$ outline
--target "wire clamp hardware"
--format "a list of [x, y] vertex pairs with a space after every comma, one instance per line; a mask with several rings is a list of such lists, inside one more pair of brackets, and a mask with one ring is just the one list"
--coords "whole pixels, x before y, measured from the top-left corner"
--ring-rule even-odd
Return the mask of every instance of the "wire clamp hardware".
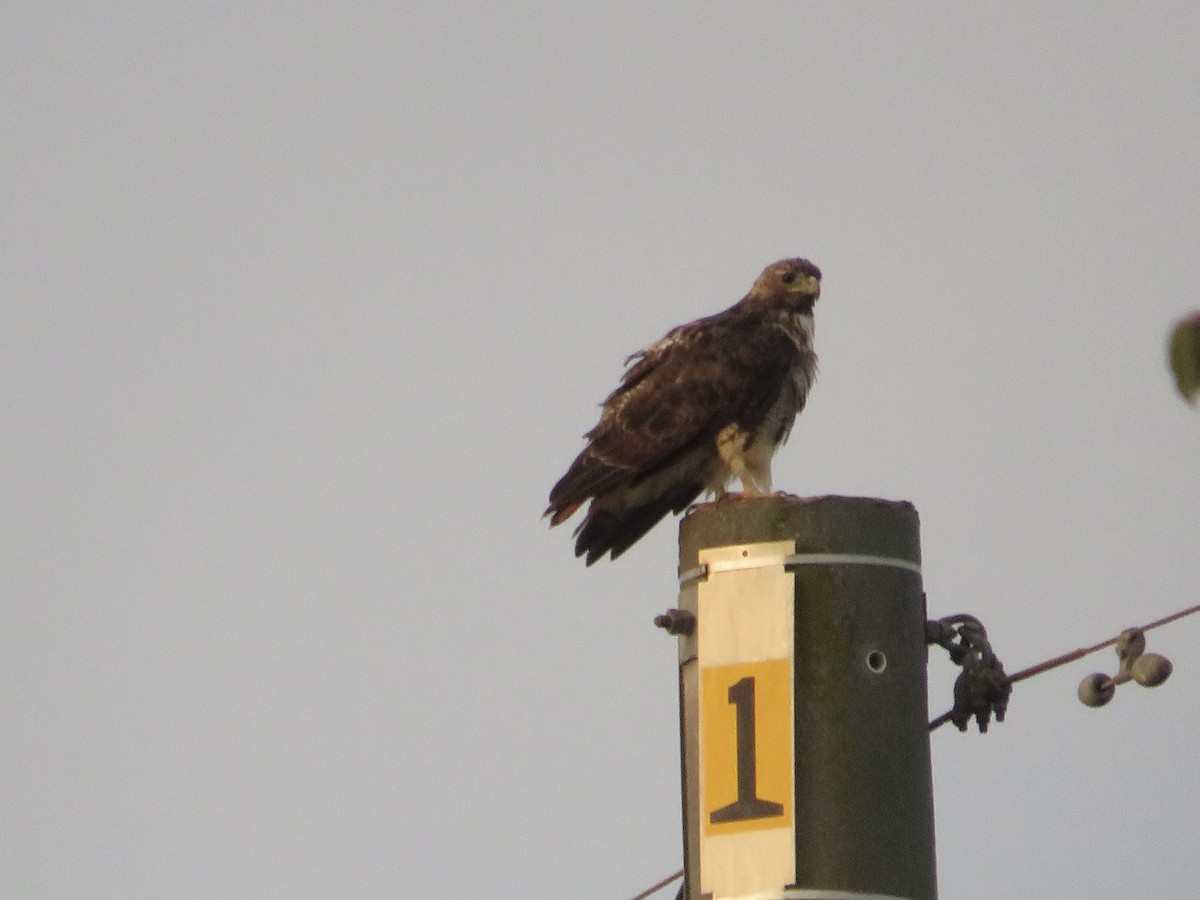
[[965, 613], [926, 622], [926, 642], [946, 648], [952, 662], [962, 668], [953, 688], [954, 703], [952, 709], [930, 722], [928, 729], [932, 730], [949, 720], [961, 731], [966, 731], [973, 717], [981, 733], [986, 733], [993, 714], [998, 723], [1004, 720], [1011, 691], [1011, 684], [1002, 663], [993, 651], [982, 623], [975, 617]]

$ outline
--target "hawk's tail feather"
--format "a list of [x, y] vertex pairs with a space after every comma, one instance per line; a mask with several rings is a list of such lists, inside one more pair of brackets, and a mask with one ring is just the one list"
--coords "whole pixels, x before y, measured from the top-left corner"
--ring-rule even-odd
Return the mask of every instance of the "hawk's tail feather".
[[590, 566], [607, 553], [614, 560], [627, 550], [669, 513], [678, 513], [687, 507], [703, 491], [703, 483], [696, 482], [677, 485], [667, 493], [643, 505], [623, 508], [590, 506], [585, 519], [577, 531], [575, 556], [586, 556], [586, 564]]
[[608, 491], [621, 486], [628, 481], [630, 473], [626, 470], [601, 462], [588, 448], [581, 453], [564, 476], [553, 487], [549, 496], [549, 505], [543, 516], [551, 516], [551, 526], [557, 525], [571, 517], [579, 507], [593, 497], [601, 495]]
[[567, 504], [556, 505], [552, 503], [543, 514], [543, 518], [549, 517], [551, 527], [556, 526], [568, 519], [581, 507], [586, 500], [580, 500]]

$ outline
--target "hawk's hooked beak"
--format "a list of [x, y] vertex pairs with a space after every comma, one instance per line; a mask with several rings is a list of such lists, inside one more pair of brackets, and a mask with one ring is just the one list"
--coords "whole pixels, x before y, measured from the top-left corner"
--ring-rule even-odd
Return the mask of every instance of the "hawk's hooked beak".
[[819, 293], [819, 278], [811, 275], [803, 275], [796, 278], [789, 284], [785, 285], [787, 292], [792, 293], [811, 294], [815, 295]]

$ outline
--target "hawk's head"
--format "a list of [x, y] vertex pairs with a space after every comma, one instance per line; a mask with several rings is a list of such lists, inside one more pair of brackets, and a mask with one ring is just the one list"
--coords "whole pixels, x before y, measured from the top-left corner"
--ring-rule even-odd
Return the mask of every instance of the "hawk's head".
[[821, 272], [812, 262], [802, 258], [783, 259], [767, 266], [755, 282], [747, 298], [785, 300], [810, 309], [820, 295]]

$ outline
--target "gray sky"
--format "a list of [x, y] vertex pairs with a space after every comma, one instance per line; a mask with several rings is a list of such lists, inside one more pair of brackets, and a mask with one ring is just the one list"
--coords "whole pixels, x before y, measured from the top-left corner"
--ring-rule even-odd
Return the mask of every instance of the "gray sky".
[[[1199, 303], [1196, 236], [1200, 231], [1200, 6], [1194, 3], [896, 4], [611, 4], [587, 10], [513, 4], [202, 5], [15, 2], [0, 9], [1, 201], [0, 401], [0, 893], [7, 897], [627, 897], [680, 866], [675, 644], [649, 623], [675, 600], [675, 524], [663, 524], [618, 562], [586, 569], [571, 556], [568, 530], [548, 532], [538, 516], [629, 353], [676, 324], [733, 303], [768, 261], [804, 254], [826, 273], [817, 317], [821, 378], [775, 468], [777, 486], [802, 494], [842, 493], [909, 499], [919, 507], [930, 612], [980, 614], [1011, 671], [1197, 601], [1200, 419], [1174, 394], [1163, 358], [1169, 324]], [[1015, 898], [1187, 897], [1199, 878], [1200, 619], [1150, 634], [1177, 672], [1155, 692], [1127, 686], [1100, 712], [1074, 700], [1079, 678], [1116, 662], [1106, 654], [1018, 686], [1008, 721], [987, 735], [933, 734], [941, 896]], [[931, 666], [933, 713], [947, 706], [954, 671], [940, 658]]]

